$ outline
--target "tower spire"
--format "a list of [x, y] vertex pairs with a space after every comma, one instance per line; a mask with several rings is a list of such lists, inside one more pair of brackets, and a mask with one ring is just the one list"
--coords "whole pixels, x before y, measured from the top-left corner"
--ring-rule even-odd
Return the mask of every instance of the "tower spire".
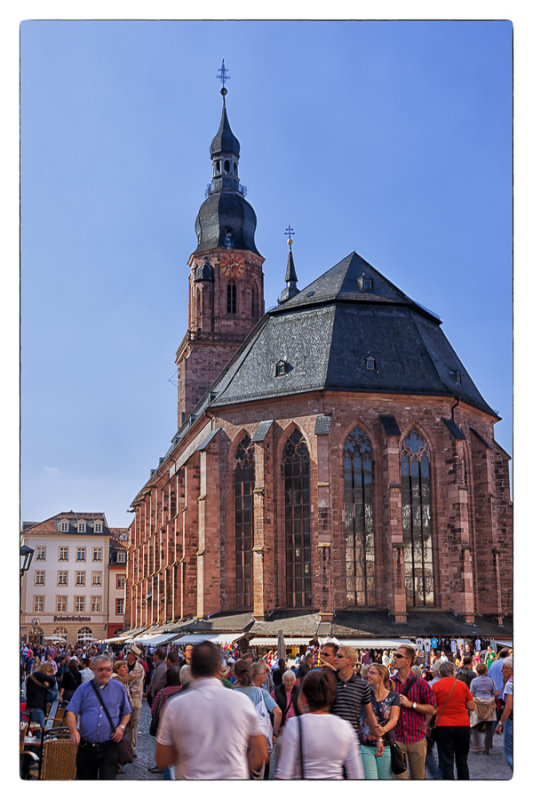
[[198, 241], [195, 253], [203, 253], [221, 247], [229, 249], [246, 250], [260, 255], [255, 245], [254, 236], [257, 222], [254, 210], [246, 199], [247, 189], [240, 183], [239, 171], [240, 143], [230, 127], [226, 107], [227, 83], [229, 79], [229, 72], [223, 59], [217, 75], [222, 85], [220, 91], [223, 101], [221, 118], [217, 132], [211, 142], [210, 151], [212, 166], [212, 178], [206, 189], [204, 201], [197, 216], [195, 226]]
[[290, 299], [298, 293], [297, 282], [297, 278], [292, 251], [292, 246], [293, 242], [292, 237], [295, 232], [289, 224], [283, 234], [289, 236], [287, 242], [289, 249], [287, 266], [285, 278], [286, 287], [282, 292], [279, 302], [281, 303]]

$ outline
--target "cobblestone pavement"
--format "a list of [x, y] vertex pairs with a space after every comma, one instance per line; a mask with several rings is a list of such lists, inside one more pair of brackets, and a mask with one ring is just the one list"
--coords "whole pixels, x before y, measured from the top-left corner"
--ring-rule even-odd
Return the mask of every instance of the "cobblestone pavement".
[[[140, 717], [137, 748], [137, 757], [133, 763], [124, 767], [124, 774], [117, 775], [117, 780], [162, 780], [162, 774], [154, 774], [149, 772], [149, 768], [155, 766], [155, 738], [149, 734], [149, 729], [151, 717], [150, 709], [144, 699]], [[502, 736], [495, 735], [493, 739], [493, 748], [489, 756], [482, 753], [470, 753], [468, 759], [470, 775], [470, 780], [509, 780], [512, 776], [512, 772], [503, 755], [503, 745]], [[431, 778], [428, 773], [427, 778]]]
[[149, 772], [149, 768], [155, 766], [155, 737], [149, 734], [149, 730], [151, 718], [151, 712], [146, 700], [143, 700], [138, 730], [137, 747], [137, 758], [135, 758], [133, 763], [123, 767], [124, 774], [118, 774], [116, 780], [163, 780], [162, 774], [154, 774]]

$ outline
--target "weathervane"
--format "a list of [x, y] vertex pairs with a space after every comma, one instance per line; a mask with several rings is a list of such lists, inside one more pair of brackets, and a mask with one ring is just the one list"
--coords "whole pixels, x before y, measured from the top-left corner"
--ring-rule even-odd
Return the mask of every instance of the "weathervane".
[[293, 236], [295, 232], [293, 228], [289, 224], [283, 234], [289, 236], [288, 243], [290, 249], [293, 243], [292, 239], [292, 235]]
[[226, 95], [228, 90], [225, 87], [225, 83], [230, 79], [229, 72], [225, 66], [224, 59], [222, 59], [222, 65], [217, 74], [217, 78], [221, 81], [222, 85], [220, 92], [223, 96]]

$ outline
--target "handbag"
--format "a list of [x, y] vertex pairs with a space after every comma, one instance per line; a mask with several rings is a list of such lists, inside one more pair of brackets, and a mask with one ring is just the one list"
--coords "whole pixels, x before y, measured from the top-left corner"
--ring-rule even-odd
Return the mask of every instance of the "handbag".
[[[124, 738], [119, 742], [114, 743], [117, 751], [118, 759], [120, 765], [128, 764], [133, 762], [133, 755], [128, 739]], [[94, 681], [89, 681], [100, 702], [108, 718], [112, 731], [115, 727], [104, 701], [100, 693], [96, 688]]]
[[395, 774], [401, 774], [407, 770], [407, 763], [406, 754], [398, 747], [400, 746], [394, 740], [390, 745], [391, 764], [392, 772]]

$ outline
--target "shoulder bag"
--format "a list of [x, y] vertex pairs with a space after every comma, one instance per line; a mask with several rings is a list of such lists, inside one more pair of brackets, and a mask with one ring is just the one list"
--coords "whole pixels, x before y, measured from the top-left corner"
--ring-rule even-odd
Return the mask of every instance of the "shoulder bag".
[[303, 748], [302, 725], [302, 721], [300, 716], [298, 716], [299, 740], [300, 762], [300, 779], [305, 779], [304, 770]]
[[[133, 754], [129, 743], [125, 737], [119, 742], [115, 742], [119, 763], [122, 765], [134, 762], [133, 761]], [[114, 731], [115, 727], [104, 701], [100, 693], [96, 688], [94, 681], [89, 681], [94, 691], [102, 705], [110, 724], [111, 730]]]
[[[394, 734], [392, 730], [385, 734], [385, 737], [390, 737], [388, 741], [383, 740], [384, 745], [390, 746], [391, 764], [392, 772], [395, 774], [401, 774], [407, 770], [407, 762], [406, 755], [400, 748], [396, 741], [394, 741]], [[386, 723], [381, 714], [378, 703], [373, 695], [373, 703], [374, 713], [378, 712], [376, 715], [381, 726]], [[405, 694], [410, 689], [413, 684], [415, 679], [412, 679], [407, 685], [402, 693]]]

